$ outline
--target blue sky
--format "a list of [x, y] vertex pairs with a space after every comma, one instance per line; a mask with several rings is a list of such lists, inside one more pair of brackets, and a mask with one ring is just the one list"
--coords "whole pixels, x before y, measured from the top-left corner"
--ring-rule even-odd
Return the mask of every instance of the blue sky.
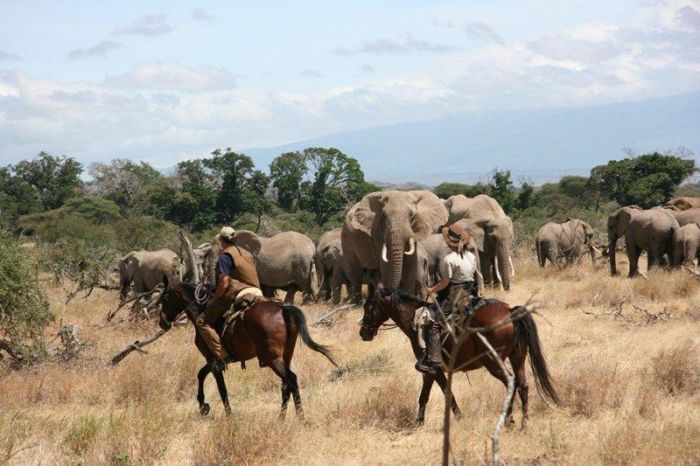
[[216, 147], [242, 148], [269, 146], [345, 131], [397, 123], [502, 110], [576, 106], [638, 100], [700, 90], [700, 1], [679, 0], [496, 2], [416, 1], [188, 2], [180, 1], [62, 2], [5, 0], [0, 3], [0, 163], [12, 163], [42, 151], [72, 155], [87, 163], [121, 157], [145, 160], [157, 166], [170, 166], [179, 160], [204, 155]]

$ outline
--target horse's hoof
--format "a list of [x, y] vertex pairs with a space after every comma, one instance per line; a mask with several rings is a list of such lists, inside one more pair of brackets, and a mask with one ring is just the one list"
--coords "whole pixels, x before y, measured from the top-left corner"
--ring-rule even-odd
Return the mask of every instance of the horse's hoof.
[[204, 416], [208, 415], [210, 411], [210, 405], [207, 403], [203, 403], [205, 404], [200, 405], [200, 414]]

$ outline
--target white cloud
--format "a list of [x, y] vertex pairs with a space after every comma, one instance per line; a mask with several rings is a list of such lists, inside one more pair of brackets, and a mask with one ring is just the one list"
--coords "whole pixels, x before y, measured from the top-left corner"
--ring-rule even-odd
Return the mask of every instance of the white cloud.
[[192, 10], [190, 15], [193, 20], [201, 22], [210, 23], [214, 20], [213, 19], [209, 13], [205, 10], [200, 8], [196, 8]]
[[175, 28], [167, 22], [167, 15], [163, 14], [157, 14], [155, 15], [147, 15], [139, 17], [130, 24], [126, 26], [116, 27], [114, 30], [114, 34], [127, 35], [156, 36], [171, 33]]
[[128, 72], [120, 75], [108, 77], [105, 81], [108, 85], [119, 88], [139, 90], [165, 90], [198, 91], [229, 89], [235, 88], [237, 84], [234, 76], [223, 68], [215, 67], [205, 67], [198, 69], [192, 68], [173, 62], [158, 63], [137, 65]]
[[19, 56], [13, 53], [4, 50], [0, 50], [0, 61], [7, 60], [16, 60], [20, 58]]
[[381, 38], [376, 40], [363, 42], [361, 46], [356, 48], [352, 48], [340, 47], [335, 50], [335, 53], [340, 56], [350, 56], [362, 54], [369, 54], [380, 55], [387, 54], [391, 55], [398, 54], [403, 54], [419, 52], [452, 52], [460, 48], [447, 45], [436, 44], [423, 40], [416, 39], [412, 34], [406, 33], [403, 41], [396, 41], [391, 39]]
[[90, 47], [74, 49], [67, 54], [68, 58], [73, 59], [77, 59], [99, 57], [103, 57], [116, 50], [124, 46], [123, 45], [110, 41], [102, 41], [97, 44]]

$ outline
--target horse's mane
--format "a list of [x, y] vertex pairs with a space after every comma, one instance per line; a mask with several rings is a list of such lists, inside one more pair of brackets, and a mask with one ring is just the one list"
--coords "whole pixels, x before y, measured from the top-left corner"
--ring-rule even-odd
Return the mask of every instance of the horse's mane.
[[381, 288], [376, 291], [377, 296], [382, 297], [390, 297], [393, 304], [398, 304], [403, 302], [408, 303], [414, 303], [422, 305], [426, 305], [427, 304], [424, 300], [419, 297], [405, 291], [399, 289], [389, 288]]

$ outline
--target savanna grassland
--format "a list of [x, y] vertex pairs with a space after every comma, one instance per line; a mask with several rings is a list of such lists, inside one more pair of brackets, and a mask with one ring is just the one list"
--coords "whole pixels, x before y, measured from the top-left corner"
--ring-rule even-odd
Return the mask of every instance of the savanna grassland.
[[[437, 464], [440, 458], [443, 395], [435, 388], [424, 427], [413, 426], [420, 384], [407, 339], [397, 330], [382, 332], [371, 342], [362, 342], [357, 334], [360, 309], [346, 311], [332, 327], [311, 327], [313, 338], [333, 347], [342, 369], [335, 369], [321, 356], [299, 345], [293, 364], [299, 378], [308, 424], [300, 423], [291, 408], [284, 423], [277, 422], [280, 399], [279, 382], [270, 369], [259, 369], [253, 360], [245, 371], [233, 364], [225, 374], [234, 413], [226, 417], [212, 377], [206, 383], [206, 396], [213, 409], [208, 418], [199, 415], [195, 399], [196, 373], [203, 361], [192, 344], [194, 331], [190, 325], [174, 329], [148, 348], [148, 355], [133, 354], [113, 369], [106, 365], [111, 356], [128, 343], [156, 332], [156, 322], [105, 322], [105, 314], [117, 305], [117, 294], [99, 290], [86, 300], [77, 299], [64, 306], [64, 292], [58, 288], [49, 291], [56, 322], [50, 331], [56, 333], [59, 322], [75, 324], [80, 339], [89, 345], [68, 362], [49, 362], [19, 370], [4, 368], [0, 382], [0, 461], [15, 464], [399, 464]], [[520, 430], [520, 405], [516, 401], [516, 427], [503, 432], [502, 453], [507, 464], [700, 464], [700, 283], [685, 271], [651, 271], [646, 279], [611, 278], [604, 262], [594, 269], [588, 261], [563, 271], [537, 268], [533, 257], [516, 260], [517, 275], [511, 292], [490, 292], [512, 304], [522, 304], [534, 295], [541, 305], [537, 321], [544, 350], [565, 407], [555, 408], [545, 405], [535, 391], [531, 373], [531, 417], [528, 430]], [[482, 464], [490, 461], [490, 434], [506, 390], [484, 370], [456, 376], [455, 393], [464, 415], [453, 423], [453, 456], [457, 464]], [[327, 309], [327, 305], [303, 306], [311, 322]]]

